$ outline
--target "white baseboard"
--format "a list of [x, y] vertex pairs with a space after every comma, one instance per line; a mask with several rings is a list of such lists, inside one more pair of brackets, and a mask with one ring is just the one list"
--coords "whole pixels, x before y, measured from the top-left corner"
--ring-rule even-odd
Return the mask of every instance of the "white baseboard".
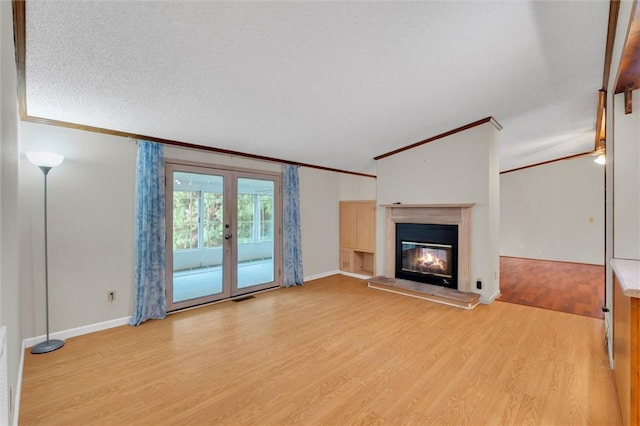
[[335, 270], [336, 271], [324, 272], [326, 273], [315, 274], [303, 277], [304, 282], [318, 279], [341, 273], [341, 271]]
[[490, 304], [496, 300], [496, 298], [500, 296], [501, 293], [498, 289], [493, 295], [489, 297], [481, 296], [480, 299], [480, 303], [485, 304]]
[[304, 282], [308, 281], [322, 278], [334, 275], [340, 274], [360, 279], [366, 280], [372, 277], [371, 276], [358, 274], [339, 270], [335, 270], [329, 272], [317, 274], [312, 275], [304, 277]]
[[24, 360], [24, 356], [26, 348], [24, 339], [21, 346], [21, 353], [20, 357], [17, 377], [17, 381], [14, 396], [13, 394], [14, 402], [13, 413], [12, 426], [18, 426], [19, 414], [20, 407], [21, 389], [23, 372]]
[[366, 280], [370, 279], [371, 277], [372, 276], [359, 274], [343, 271], [338, 271], [338, 273], [355, 278]]
[[[119, 318], [75, 328], [52, 333], [50, 333], [50, 339], [58, 339], [65, 340], [65, 339], [95, 332], [115, 327], [128, 324], [131, 317], [127, 317]], [[29, 348], [34, 346], [37, 344], [46, 340], [46, 335], [42, 335], [36, 337], [28, 338], [23, 341], [24, 348]]]

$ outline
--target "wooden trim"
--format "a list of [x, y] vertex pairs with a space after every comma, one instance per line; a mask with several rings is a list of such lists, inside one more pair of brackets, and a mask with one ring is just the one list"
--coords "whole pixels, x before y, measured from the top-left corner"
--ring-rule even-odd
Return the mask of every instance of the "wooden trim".
[[287, 164], [292, 164], [304, 167], [372, 178], [377, 178], [377, 176], [358, 172], [327, 167], [306, 163], [266, 156], [251, 154], [243, 152], [201, 145], [151, 136], [131, 133], [68, 122], [49, 119], [40, 117], [26, 116], [22, 120], [31, 122], [92, 132], [128, 138], [139, 139], [179, 147], [242, 157], [259, 160]]
[[509, 173], [522, 170], [547, 164], [560, 161], [567, 160], [588, 155], [592, 155], [596, 152], [592, 151], [581, 153], [559, 158], [538, 163], [521, 167], [500, 172], [502, 174]]
[[606, 97], [607, 93], [605, 89], [598, 91], [597, 102], [596, 122], [595, 133], [595, 138], [594, 151], [603, 151], [605, 149], [606, 131]]
[[636, 60], [640, 55], [640, 9], [637, 5], [637, 1], [633, 1], [633, 5], [625, 42], [620, 61], [620, 66], [618, 73], [614, 94], [623, 93], [631, 84], [631, 91], [640, 87], [640, 63]]
[[607, 34], [604, 63], [602, 90], [608, 90], [608, 84], [610, 76], [610, 70], [616, 31], [619, 12], [620, 2], [619, 0], [611, 0], [609, 6], [609, 14]]
[[472, 128], [486, 123], [490, 122], [500, 130], [503, 128], [493, 117], [487, 117], [480, 120], [465, 125], [449, 131], [421, 141], [412, 144], [374, 157], [374, 160], [379, 160], [396, 154], [425, 144], [440, 139], [447, 137], [452, 135]]
[[26, 9], [24, 0], [13, 0], [12, 4], [13, 8], [14, 42], [17, 79], [17, 89], [18, 105], [20, 118], [24, 120], [27, 116], [26, 95], [26, 79], [25, 75], [26, 69]]
[[327, 167], [306, 163], [266, 156], [257, 155], [225, 149], [200, 145], [179, 141], [103, 128], [33, 116], [28, 115], [26, 95], [26, 0], [13, 0], [14, 39], [16, 54], [16, 65], [18, 85], [18, 101], [20, 118], [24, 121], [74, 129], [129, 138], [141, 139], [180, 147], [237, 156], [259, 160], [288, 164], [293, 164], [304, 167], [377, 179], [375, 175]]
[[596, 116], [595, 140], [594, 147], [594, 151], [604, 151], [606, 138], [606, 99], [610, 75], [610, 69], [611, 65], [620, 4], [620, 0], [610, 0], [609, 7], [609, 12], [605, 53], [602, 85], [601, 89], [598, 93]]
[[631, 114], [633, 111], [633, 93], [634, 85], [635, 84], [631, 83], [625, 88], [624, 93], [624, 110], [625, 114]]

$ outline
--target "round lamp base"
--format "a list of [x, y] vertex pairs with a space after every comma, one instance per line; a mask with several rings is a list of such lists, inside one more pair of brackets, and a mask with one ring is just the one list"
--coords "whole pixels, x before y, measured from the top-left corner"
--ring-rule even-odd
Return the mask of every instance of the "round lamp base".
[[52, 340], [47, 340], [36, 345], [31, 349], [31, 354], [39, 354], [51, 352], [56, 350], [60, 348], [64, 345], [64, 341], [56, 339], [50, 339]]

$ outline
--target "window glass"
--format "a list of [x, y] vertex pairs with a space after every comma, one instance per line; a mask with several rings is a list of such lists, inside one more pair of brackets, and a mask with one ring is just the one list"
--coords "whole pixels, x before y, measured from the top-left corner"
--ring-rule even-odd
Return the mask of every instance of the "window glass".
[[191, 191], [174, 191], [173, 218], [173, 242], [174, 250], [198, 248], [198, 240], [199, 204], [199, 192]]
[[223, 195], [220, 193], [204, 192], [203, 195], [204, 209], [203, 216], [203, 231], [204, 247], [218, 247], [222, 245], [223, 211]]
[[250, 243], [254, 242], [253, 230], [254, 216], [254, 194], [238, 194], [238, 209], [237, 213], [238, 217], [237, 225], [238, 227], [237, 234], [239, 243]]

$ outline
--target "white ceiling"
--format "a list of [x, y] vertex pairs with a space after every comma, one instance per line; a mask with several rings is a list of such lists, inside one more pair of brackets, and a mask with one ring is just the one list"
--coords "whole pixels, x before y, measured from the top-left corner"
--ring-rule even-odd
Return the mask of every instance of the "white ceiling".
[[593, 150], [597, 94], [602, 84], [609, 1], [425, 1], [421, 2], [319, 1], [240, 1], [28, 1], [26, 7], [26, 88], [28, 115], [353, 171], [376, 174], [373, 157], [492, 115], [503, 127], [500, 144], [501, 171]]

